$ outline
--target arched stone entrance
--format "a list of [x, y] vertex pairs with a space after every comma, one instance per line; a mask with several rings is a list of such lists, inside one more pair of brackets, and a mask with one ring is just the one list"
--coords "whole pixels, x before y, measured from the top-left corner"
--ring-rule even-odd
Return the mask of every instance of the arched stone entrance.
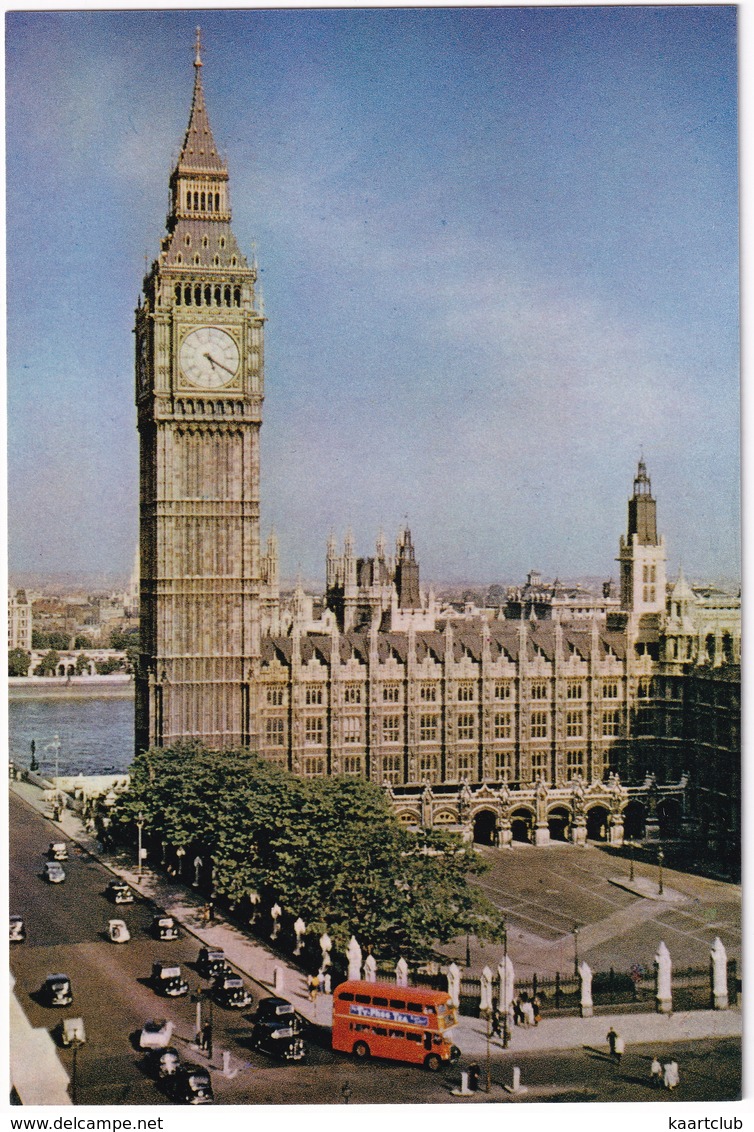
[[517, 842], [532, 843], [532, 831], [534, 818], [532, 813], [527, 809], [520, 808], [513, 811], [511, 815], [511, 826], [512, 840]]
[[548, 812], [548, 824], [550, 841], [565, 842], [569, 840], [569, 836], [571, 817], [567, 808], [559, 805]]
[[657, 813], [660, 837], [672, 839], [680, 836], [682, 824], [682, 808], [680, 802], [674, 798], [666, 798], [657, 803]]
[[631, 801], [626, 806], [623, 812], [624, 832], [624, 839], [631, 840], [640, 840], [644, 839], [646, 830], [646, 808], [640, 801]]
[[493, 845], [497, 844], [497, 816], [494, 811], [487, 809], [481, 809], [475, 814], [473, 820], [473, 841], [478, 844], [487, 845]]
[[587, 813], [587, 839], [597, 841], [606, 842], [608, 834], [608, 826], [609, 814], [607, 808], [600, 805], [596, 805], [589, 809]]

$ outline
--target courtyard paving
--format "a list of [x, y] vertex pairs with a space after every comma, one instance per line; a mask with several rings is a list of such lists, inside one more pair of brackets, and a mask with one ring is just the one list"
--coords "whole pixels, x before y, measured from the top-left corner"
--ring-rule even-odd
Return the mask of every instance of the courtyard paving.
[[[559, 844], [536, 847], [518, 843], [510, 850], [477, 847], [491, 869], [477, 882], [490, 900], [506, 914], [508, 925], [508, 951], [517, 972], [545, 976], [573, 971], [576, 945], [574, 927], [578, 926], [578, 956], [588, 962], [593, 971], [629, 971], [635, 963], [651, 970], [658, 943], [665, 941], [675, 967], [704, 967], [709, 961], [709, 950], [716, 936], [722, 940], [730, 959], [741, 959], [741, 886], [671, 869], [663, 868], [663, 899], [658, 892], [658, 868], [640, 861], [634, 864], [635, 885], [629, 886], [629, 861], [592, 844], [582, 847]], [[502, 946], [470, 940], [471, 966], [477, 973], [486, 963], [495, 970], [501, 958]], [[442, 950], [464, 967], [467, 938], [461, 937]]]

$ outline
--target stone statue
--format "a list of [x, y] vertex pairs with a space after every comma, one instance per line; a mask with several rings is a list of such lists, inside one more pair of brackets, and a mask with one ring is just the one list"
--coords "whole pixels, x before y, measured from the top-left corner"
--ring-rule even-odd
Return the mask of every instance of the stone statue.
[[363, 977], [366, 982], [377, 982], [377, 966], [376, 961], [370, 953], [364, 963], [364, 970]]
[[397, 986], [408, 987], [408, 966], [405, 960], [401, 957], [397, 962], [395, 971], [396, 975], [396, 982]]

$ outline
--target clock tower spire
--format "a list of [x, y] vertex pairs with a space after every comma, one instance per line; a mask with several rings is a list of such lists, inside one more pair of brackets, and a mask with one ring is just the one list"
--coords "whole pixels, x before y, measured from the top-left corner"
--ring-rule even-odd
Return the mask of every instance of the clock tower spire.
[[257, 291], [256, 262], [249, 265], [232, 232], [228, 168], [214, 141], [204, 96], [200, 37], [197, 29], [191, 111], [181, 153], [169, 181], [169, 212], [158, 255], [144, 279], [143, 294], [136, 312], [136, 397], [140, 443], [140, 517], [142, 644], [137, 683], [136, 750], [195, 737], [216, 750], [255, 743], [254, 683], [260, 652], [259, 434], [262, 420], [264, 320]]

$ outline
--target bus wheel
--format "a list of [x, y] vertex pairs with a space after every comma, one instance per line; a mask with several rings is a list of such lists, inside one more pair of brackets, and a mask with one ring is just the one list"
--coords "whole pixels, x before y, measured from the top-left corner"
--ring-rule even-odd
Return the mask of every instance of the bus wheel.
[[363, 1041], [357, 1041], [353, 1048], [353, 1053], [356, 1058], [360, 1060], [366, 1060], [370, 1055], [370, 1051], [368, 1045]]
[[428, 1055], [425, 1060], [425, 1067], [432, 1072], [437, 1072], [441, 1066], [441, 1060], [439, 1056], [433, 1053]]

